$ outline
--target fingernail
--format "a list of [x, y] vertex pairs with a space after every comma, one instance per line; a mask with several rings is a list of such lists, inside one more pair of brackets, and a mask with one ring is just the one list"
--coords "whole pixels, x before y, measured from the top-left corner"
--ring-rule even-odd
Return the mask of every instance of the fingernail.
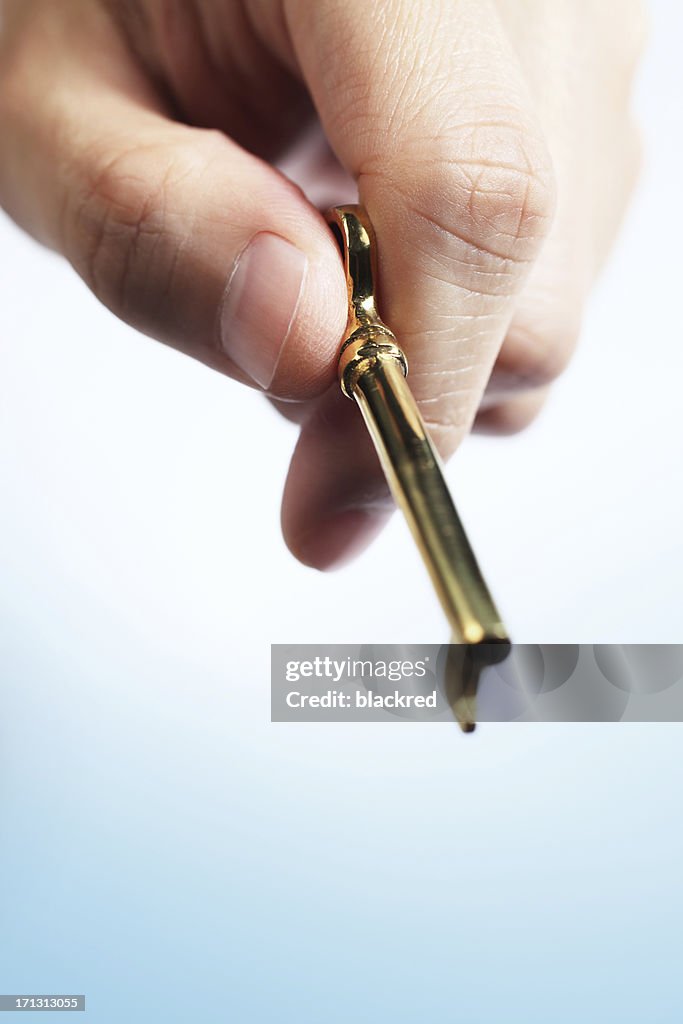
[[293, 324], [303, 287], [308, 262], [304, 253], [278, 235], [263, 232], [256, 235], [237, 258], [227, 286], [220, 317], [221, 344], [226, 353], [240, 369], [262, 388], [267, 389], [273, 380], [279, 359]]

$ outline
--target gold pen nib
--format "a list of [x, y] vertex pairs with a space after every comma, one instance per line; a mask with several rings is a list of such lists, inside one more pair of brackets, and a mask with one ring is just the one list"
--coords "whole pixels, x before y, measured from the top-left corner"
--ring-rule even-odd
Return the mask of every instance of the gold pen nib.
[[[448, 490], [438, 456], [406, 379], [407, 361], [393, 334], [379, 316], [375, 299], [375, 237], [367, 213], [361, 206], [344, 206], [332, 208], [326, 216], [341, 248], [348, 290], [348, 324], [340, 354], [338, 372], [342, 392], [357, 402], [376, 448], [384, 472], [397, 505], [401, 508], [415, 539], [455, 636], [464, 644], [505, 644], [509, 647], [508, 634], [488, 590]], [[473, 714], [468, 714], [465, 728], [474, 728]]]

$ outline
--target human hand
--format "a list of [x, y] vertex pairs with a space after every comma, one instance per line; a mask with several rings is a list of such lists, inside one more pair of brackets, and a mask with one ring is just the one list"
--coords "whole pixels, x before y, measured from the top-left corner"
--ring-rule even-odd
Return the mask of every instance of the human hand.
[[[264, 0], [3, 0], [0, 45], [0, 202], [12, 217], [36, 237], [65, 255], [104, 304], [135, 327], [266, 393], [302, 425], [283, 500], [283, 533], [295, 554], [309, 564], [328, 568], [365, 544], [385, 520], [389, 503], [383, 477], [357, 411], [335, 384], [337, 355], [346, 319], [346, 295], [338, 251], [315, 206], [351, 200], [355, 185], [379, 236], [381, 309], [408, 356], [412, 389], [442, 454], [449, 455], [472, 426], [505, 432], [528, 423], [575, 346], [585, 296], [609, 248], [635, 176], [637, 139], [628, 111], [629, 88], [641, 43], [640, 5], [626, 0]], [[306, 195], [273, 165], [283, 157]]]

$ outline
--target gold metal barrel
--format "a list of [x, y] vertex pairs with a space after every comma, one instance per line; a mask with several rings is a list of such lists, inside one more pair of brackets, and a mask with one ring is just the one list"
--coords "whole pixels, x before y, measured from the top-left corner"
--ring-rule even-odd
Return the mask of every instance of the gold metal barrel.
[[484, 580], [446, 484], [439, 459], [406, 380], [407, 361], [392, 332], [380, 319], [375, 302], [375, 238], [368, 216], [361, 206], [340, 206], [328, 211], [328, 222], [336, 235], [345, 265], [349, 303], [349, 315], [346, 336], [339, 358], [339, 377], [342, 391], [357, 402], [376, 448], [394, 499], [402, 510], [420, 550], [456, 639], [467, 644], [509, 643], [507, 632]]

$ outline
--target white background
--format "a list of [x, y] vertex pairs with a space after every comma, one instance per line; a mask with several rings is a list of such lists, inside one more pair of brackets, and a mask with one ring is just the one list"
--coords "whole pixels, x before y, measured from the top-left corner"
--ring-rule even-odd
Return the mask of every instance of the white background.
[[[3, 220], [0, 224], [0, 442], [2, 599], [32, 615], [39, 600], [64, 608], [64, 585], [75, 602], [102, 602], [191, 654], [239, 621], [239, 643], [248, 646], [280, 641], [432, 641], [446, 639], [445, 624], [406, 529], [398, 517], [373, 549], [353, 566], [326, 577], [298, 565], [284, 548], [279, 531], [279, 496], [295, 434], [257, 395], [132, 332], [98, 305], [69, 268]], [[679, 5], [661, 3], [637, 96], [646, 152], [640, 187], [614, 255], [588, 311], [578, 354], [536, 425], [515, 439], [475, 438], [466, 443], [449, 468], [449, 478], [493, 590], [516, 639], [531, 642], [667, 642], [681, 639], [679, 583], [683, 566], [681, 475], [683, 436], [680, 390], [683, 373], [683, 317], [680, 310], [683, 222], [680, 197], [682, 75], [673, 44], [683, 29]], [[370, 627], [350, 609], [373, 607]]]
[[[446, 626], [404, 526], [397, 519], [369, 553], [344, 571], [325, 576], [295, 564], [279, 537], [280, 492], [295, 434], [257, 396], [127, 329], [99, 306], [63, 262], [0, 222], [0, 907], [0, 991], [86, 991], [93, 1021], [216, 1020], [376, 1021], [677, 1022], [681, 1017], [678, 953], [681, 905], [681, 735], [679, 726], [486, 726], [467, 739], [446, 726], [276, 726], [268, 723], [270, 642], [443, 642]], [[616, 252], [588, 311], [579, 353], [534, 429], [512, 440], [468, 441], [448, 470], [458, 502], [513, 636], [527, 642], [681, 642], [683, 326], [681, 176], [682, 8], [660, 0], [638, 90], [646, 156], [640, 187]], [[221, 1011], [201, 1009], [209, 995]]]

